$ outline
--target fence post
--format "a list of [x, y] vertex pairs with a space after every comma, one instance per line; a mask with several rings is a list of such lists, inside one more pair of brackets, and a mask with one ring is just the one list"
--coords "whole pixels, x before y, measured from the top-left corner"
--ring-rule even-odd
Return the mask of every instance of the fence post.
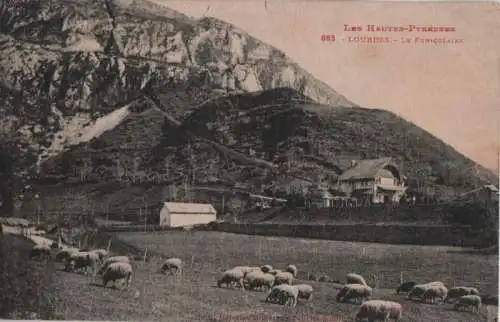
[[400, 285], [403, 284], [404, 281], [403, 276], [403, 272], [400, 272]]
[[146, 247], [143, 259], [144, 264], [146, 261], [147, 253], [147, 249]]
[[108, 240], [107, 251], [109, 252], [110, 251], [111, 243], [111, 239]]

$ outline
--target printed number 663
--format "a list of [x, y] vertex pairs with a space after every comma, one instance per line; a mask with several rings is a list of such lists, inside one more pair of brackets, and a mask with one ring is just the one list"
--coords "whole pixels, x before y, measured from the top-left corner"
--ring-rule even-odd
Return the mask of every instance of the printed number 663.
[[332, 35], [324, 34], [322, 35], [321, 36], [321, 41], [330, 41], [332, 42], [336, 40], [336, 39], [335, 35]]

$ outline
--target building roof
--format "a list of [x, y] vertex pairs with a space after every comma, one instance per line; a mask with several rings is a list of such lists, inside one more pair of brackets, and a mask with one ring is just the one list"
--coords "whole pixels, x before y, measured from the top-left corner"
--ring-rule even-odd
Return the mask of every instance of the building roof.
[[[392, 167], [397, 173], [397, 166], [392, 162], [392, 158], [388, 157], [383, 158], [375, 159], [362, 160], [356, 163], [357, 164], [340, 175], [339, 180], [343, 181], [348, 180], [371, 179], [375, 178], [378, 172], [388, 166]], [[395, 176], [399, 178], [399, 172]]]
[[183, 203], [169, 202], [165, 202], [165, 206], [169, 211], [169, 212], [182, 214], [182, 213], [186, 214], [195, 213], [211, 213], [216, 214], [216, 211], [212, 204], [192, 203]]

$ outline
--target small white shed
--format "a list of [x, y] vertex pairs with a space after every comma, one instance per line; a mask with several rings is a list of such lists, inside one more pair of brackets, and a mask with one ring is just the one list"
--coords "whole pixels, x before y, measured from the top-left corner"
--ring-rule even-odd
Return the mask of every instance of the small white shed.
[[216, 220], [216, 210], [211, 204], [191, 203], [187, 203], [165, 202], [160, 212], [160, 225], [166, 227], [180, 227], [201, 224], [207, 224]]

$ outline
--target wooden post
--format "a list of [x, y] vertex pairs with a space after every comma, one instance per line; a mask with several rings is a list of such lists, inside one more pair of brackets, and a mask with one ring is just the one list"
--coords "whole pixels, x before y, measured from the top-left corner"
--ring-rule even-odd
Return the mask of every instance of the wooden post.
[[109, 253], [111, 245], [111, 240], [112, 239], [108, 240], [107, 250]]
[[147, 253], [147, 249], [146, 247], [143, 259], [144, 264], [146, 261]]
[[400, 285], [403, 284], [404, 281], [403, 276], [403, 272], [401, 272], [400, 275]]

